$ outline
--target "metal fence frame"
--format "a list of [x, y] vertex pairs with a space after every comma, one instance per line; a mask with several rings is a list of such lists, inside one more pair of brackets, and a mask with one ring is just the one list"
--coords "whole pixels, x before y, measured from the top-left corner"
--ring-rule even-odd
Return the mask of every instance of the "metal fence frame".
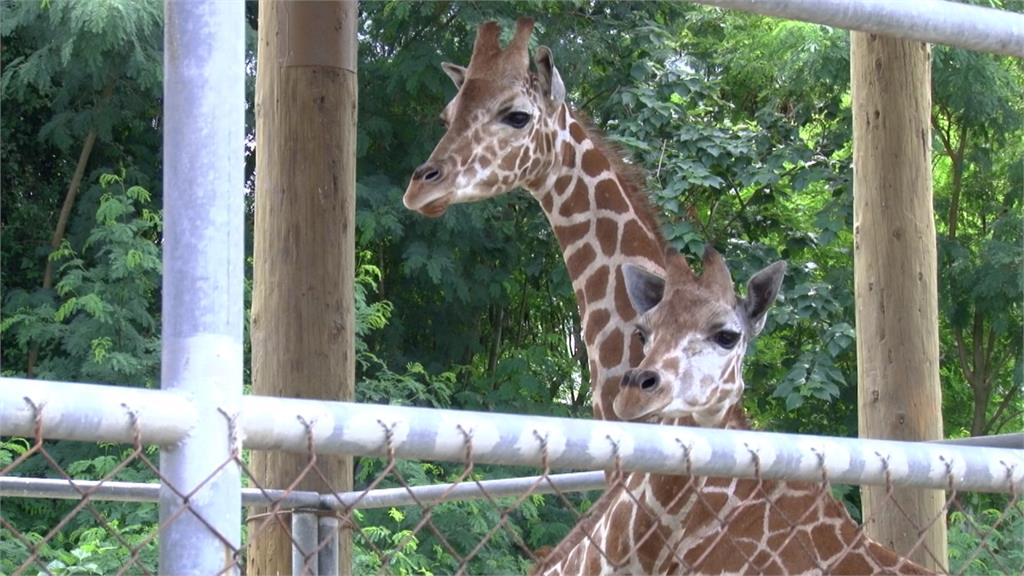
[[787, 19], [798, 20], [840, 28], [953, 46], [985, 52], [1024, 57], [1024, 15], [985, 7], [944, 0], [914, 0], [910, 1], [876, 0], [690, 0], [698, 3]]
[[[620, 466], [624, 469], [671, 473], [682, 457], [693, 463], [693, 474], [752, 477], [755, 466], [763, 477], [875, 484], [886, 482], [932, 488], [1020, 491], [1024, 482], [1024, 458], [1018, 450], [671, 427], [462, 412], [241, 396], [242, 356], [244, 8], [242, 2], [165, 1], [165, 87], [165, 201], [162, 391], [6, 378], [0, 379], [0, 435], [31, 435], [42, 429], [49, 439], [153, 443], [162, 446], [161, 474], [175, 485], [156, 487], [160, 508], [160, 572], [219, 573], [227, 552], [240, 544], [241, 504], [261, 500], [241, 491], [236, 456], [243, 446], [256, 449], [304, 450], [312, 437], [324, 452], [373, 454], [391, 446], [400, 456], [460, 461], [469, 445], [478, 461], [580, 468]], [[1024, 15], [939, 0], [695, 0], [701, 3], [882, 34], [1024, 57]], [[331, 519], [294, 514], [295, 529], [316, 541], [317, 531], [332, 530]], [[322, 496], [312, 493], [291, 493], [295, 505], [322, 505]], [[115, 499], [137, 497], [110, 485], [92, 488]], [[326, 574], [336, 547], [325, 546], [319, 560]], [[593, 486], [601, 472], [571, 478], [579, 485]], [[18, 490], [15, 479], [0, 479], [2, 490]], [[30, 490], [53, 490], [38, 481]]]
[[231, 433], [232, 423], [218, 414], [236, 412], [242, 393], [243, 372], [244, 150], [245, 68], [244, 3], [237, 2], [166, 1], [165, 6], [164, 69], [164, 231], [162, 293], [161, 386], [166, 392], [192, 396], [197, 417], [188, 434], [171, 444], [162, 445], [160, 463], [161, 474], [159, 559], [161, 572], [177, 574], [211, 574], [223, 569], [224, 560], [241, 547], [240, 468], [233, 462], [220, 467], [226, 456], [242, 448]]
[[[244, 396], [235, 413], [215, 403], [220, 422], [251, 449], [306, 452], [313, 443], [318, 453], [366, 455], [462, 462], [470, 450], [474, 463], [530, 466], [547, 469], [620, 469], [667, 474], [679, 473], [684, 461], [693, 475], [819, 481], [825, 474], [834, 483], [901, 486], [991, 492], [1024, 489], [1024, 451], [1014, 449], [689, 427], [506, 414], [256, 396]], [[32, 436], [37, 429], [46, 430], [48, 439], [131, 443], [135, 438], [168, 446], [181, 445], [204, 420], [201, 401], [183, 396], [179, 391], [132, 389], [128, 395], [123, 387], [0, 378], [0, 415], [4, 434]], [[158, 427], [173, 418], [175, 433]]]
[[[605, 472], [549, 474], [550, 470], [565, 467], [584, 467], [703, 476], [748, 477], [927, 488], [1012, 494], [1015, 502], [1024, 487], [1024, 450], [978, 446], [975, 438], [966, 444], [900, 442], [543, 417], [249, 396], [241, 399], [237, 414], [217, 409], [231, 438], [245, 438], [248, 448], [359, 454], [456, 462], [532, 465], [543, 469], [543, 476], [351, 492], [340, 494], [268, 489], [235, 489], [239, 499], [227, 502], [233, 508], [260, 506], [291, 513], [294, 573], [335, 574], [338, 554], [338, 518], [325, 513], [360, 509], [434, 504], [448, 501], [603, 489]], [[159, 442], [163, 448], [182, 445], [204, 416], [196, 401], [179, 392], [4, 378], [0, 380], [0, 434], [34, 437], [37, 446], [47, 439], [131, 443], [139, 453], [143, 442]], [[0, 496], [154, 502], [167, 490], [179, 497], [188, 492], [162, 478], [162, 484], [0, 477]], [[191, 496], [180, 508], [199, 519], [224, 508], [224, 502], [209, 506]], [[217, 540], [208, 546], [215, 551], [232, 545], [217, 526], [200, 523]], [[1006, 435], [986, 440], [1002, 445], [1022, 441], [1022, 435]], [[161, 541], [176, 517], [161, 521]], [[211, 562], [214, 574], [223, 571], [223, 556]], [[221, 477], [223, 463], [203, 480]], [[232, 452], [224, 462], [234, 465], [239, 454]]]

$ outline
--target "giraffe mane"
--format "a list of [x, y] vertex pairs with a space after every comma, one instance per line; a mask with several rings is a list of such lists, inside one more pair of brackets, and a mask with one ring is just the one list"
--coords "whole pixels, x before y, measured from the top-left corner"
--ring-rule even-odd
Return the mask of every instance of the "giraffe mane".
[[624, 191], [639, 218], [645, 226], [649, 228], [662, 246], [667, 246], [661, 227], [662, 222], [658, 211], [654, 208], [646, 189], [647, 174], [643, 168], [625, 161], [628, 155], [621, 146], [607, 141], [603, 132], [597, 127], [589, 116], [578, 110], [573, 110], [573, 114], [576, 120], [583, 126], [596, 149], [606, 157], [619, 178]]

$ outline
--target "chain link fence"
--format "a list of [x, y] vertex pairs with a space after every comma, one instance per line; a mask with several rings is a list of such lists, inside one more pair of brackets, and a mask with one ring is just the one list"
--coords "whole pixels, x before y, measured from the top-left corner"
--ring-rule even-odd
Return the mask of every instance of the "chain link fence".
[[[775, 560], [750, 545], [758, 536], [750, 521], [751, 505], [772, 524], [771, 549], [807, 557], [821, 573], [830, 573], [836, 557], [819, 557], [825, 539], [847, 549], [859, 547], [865, 537], [859, 526], [833, 534], [820, 531], [819, 517], [844, 510], [860, 522], [857, 486], [833, 484], [832, 467], [852, 439], [815, 438], [812, 444], [831, 448], [804, 450], [815, 465], [802, 462], [803, 479], [781, 485], [773, 461], [789, 459], [765, 433], [746, 437], [747, 478], [705, 478], [693, 474], [717, 465], [715, 449], [701, 448], [700, 436], [682, 436], [688, 445], [654, 475], [631, 471], [637, 438], [607, 423], [587, 422], [588, 452], [607, 461], [607, 471], [556, 475], [551, 465], [575, 445], [571, 431], [561, 438], [555, 425], [578, 426], [586, 421], [526, 418], [516, 436], [520, 452], [536, 450], [539, 468], [496, 464], [492, 447], [502, 445], [506, 432], [497, 435], [469, 413], [412, 409], [420, 420], [434, 411], [453, 433], [436, 429], [433, 443], [444, 453], [461, 455], [445, 463], [405, 458], [403, 447], [418, 433], [383, 406], [348, 405], [368, 417], [356, 424], [376, 423], [377, 431], [362, 430], [381, 444], [356, 460], [356, 491], [340, 492], [318, 467], [317, 452], [338, 449], [331, 437], [319, 437], [315, 419], [293, 414], [306, 439], [308, 462], [289, 487], [260, 486], [239, 443], [192, 489], [175, 486], [160, 472], [158, 449], [143, 442], [145, 423], [136, 411], [127, 411], [131, 431], [129, 444], [48, 440], [46, 403], [25, 399], [33, 412], [31, 436], [3, 438], [0, 449], [0, 574], [156, 574], [161, 532], [188, 515], [216, 534], [229, 552], [225, 557], [222, 573], [245, 572], [246, 555], [278, 526], [291, 536], [294, 574], [336, 574], [340, 535], [351, 537], [354, 574], [464, 574], [527, 573], [565, 552], [556, 545], [577, 526], [577, 541], [594, 549], [604, 566], [627, 568], [653, 550], [679, 573], [719, 572], [722, 552], [730, 559], [728, 569], [751, 573], [776, 572]], [[990, 457], [984, 491], [961, 489], [975, 470], [960, 447], [942, 447], [943, 470], [927, 472], [927, 487], [946, 486], [942, 515], [918, 521], [919, 535], [936, 521], [949, 524], [949, 556], [918, 546], [904, 553], [932, 559], [949, 574], [1020, 574], [1024, 569], [1024, 505], [1020, 498], [1022, 450], [971, 448]], [[230, 467], [237, 467], [243, 479], [242, 504], [247, 507], [241, 544], [235, 545], [230, 534], [218, 534], [197, 493]], [[889, 495], [908, 484], [904, 473], [919, 466], [897, 451], [875, 451], [877, 462], [861, 465], [855, 475], [880, 477]], [[702, 517], [716, 552], [696, 557], [688, 550], [694, 545], [679, 527]], [[159, 517], [160, 484], [184, 504], [175, 513]], [[331, 488], [321, 493], [293, 489], [313, 477]], [[628, 537], [614, 508], [629, 506], [629, 523], [638, 528]], [[661, 435], [693, 429], [640, 425]], [[614, 518], [616, 529], [603, 534], [606, 518]], [[723, 491], [738, 495], [731, 504]], [[836, 477], [849, 478], [838, 466]], [[841, 456], [856, 462], [856, 453]], [[343, 421], [335, 429], [351, 429]]]

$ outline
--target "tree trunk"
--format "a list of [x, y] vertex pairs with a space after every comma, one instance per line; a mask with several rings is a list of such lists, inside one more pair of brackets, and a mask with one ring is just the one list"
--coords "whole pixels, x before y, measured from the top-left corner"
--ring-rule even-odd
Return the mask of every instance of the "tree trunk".
[[[96, 130], [91, 128], [85, 139], [70, 183], [51, 240], [51, 252], [59, 248], [63, 240], [68, 222], [97, 136]], [[32, 378], [34, 374], [35, 365], [38, 359], [39, 343], [33, 343], [30, 347], [27, 360], [26, 373], [27, 377]], [[53, 261], [48, 258], [45, 265], [42, 286], [45, 291], [53, 287]]]
[[[260, 2], [256, 115], [257, 149], [253, 304], [251, 321], [253, 394], [331, 400], [354, 399], [354, 249], [356, 82], [356, 5], [354, 1], [266, 2]], [[294, 485], [311, 459], [310, 455], [275, 452], [253, 452], [252, 471], [262, 487], [341, 492], [352, 488], [351, 458], [319, 455], [315, 463], [321, 474], [311, 469]], [[290, 517], [284, 514], [282, 522], [251, 520], [248, 574], [286, 574], [291, 572], [291, 540], [282, 526], [290, 526]], [[343, 531], [340, 574], [351, 573], [351, 538]]]
[[502, 343], [503, 325], [505, 321], [505, 310], [503, 306], [499, 306], [495, 315], [491, 313], [491, 317], [494, 322], [492, 326], [491, 340], [489, 346], [487, 368], [487, 374], [492, 377], [496, 374], [496, 368], [502, 347]]
[[[851, 34], [851, 77], [853, 109], [854, 171], [854, 252], [860, 437], [918, 441], [943, 438], [938, 363], [938, 345], [936, 244], [931, 183], [930, 94], [930, 46], [921, 43], [855, 32]], [[946, 529], [943, 516], [944, 492], [895, 488], [891, 502], [884, 487], [864, 487], [862, 493], [866, 530], [874, 539], [934, 570], [946, 562]], [[918, 530], [930, 525], [920, 546]]]

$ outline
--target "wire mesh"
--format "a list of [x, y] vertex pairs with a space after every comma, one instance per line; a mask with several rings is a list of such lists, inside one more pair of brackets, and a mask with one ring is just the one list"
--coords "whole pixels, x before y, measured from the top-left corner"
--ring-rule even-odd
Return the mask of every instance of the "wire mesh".
[[[342, 493], [321, 468], [311, 425], [305, 466], [286, 487], [263, 486], [248, 465], [244, 451], [229, 454], [206, 478], [209, 482], [228, 466], [239, 466], [245, 483], [257, 491], [265, 507], [246, 515], [243, 542], [226, 560], [222, 572], [244, 571], [249, 552], [282, 532], [299, 555], [295, 560], [296, 573], [331, 573], [321, 563], [336, 550], [339, 532], [351, 537], [354, 574], [447, 574], [632, 572], [636, 573], [783, 572], [798, 566], [820, 573], [880, 572], [923, 573], [917, 566], [872, 544], [861, 525], [857, 487], [831, 485], [821, 456], [821, 482], [787, 483], [765, 479], [705, 478], [688, 475], [689, 455], [676, 476], [624, 472], [617, 463], [607, 472], [607, 489], [573, 494], [562, 489], [546, 463], [519, 494], [493, 493], [485, 479], [537, 473], [533, 470], [475, 463], [472, 432], [463, 430], [463, 461], [442, 463], [397, 459], [389, 431], [385, 456], [357, 459], [355, 492]], [[75, 488], [74, 500], [4, 498], [0, 504], [0, 574], [157, 574], [157, 543], [161, 529], [189, 513], [213, 530], [191, 498], [200, 487], [183, 492], [161, 476], [156, 448], [142, 444], [138, 433], [131, 445], [47, 441], [41, 415], [46, 406], [38, 406], [34, 438], [0, 440], [0, 475], [62, 479]], [[949, 470], [942, 514], [917, 522], [917, 543], [902, 554], [932, 560], [948, 574], [1020, 574], [1024, 569], [1024, 505], [1007, 470], [1006, 494], [958, 492]], [[186, 504], [179, 514], [159, 522], [155, 503], [102, 501], [102, 488], [122, 481], [162, 483]], [[927, 548], [924, 532], [936, 522], [948, 523], [948, 555]], [[329, 487], [317, 499], [295, 509], [299, 486], [312, 477]], [[411, 505], [379, 507], [373, 496], [381, 489], [405, 491]], [[890, 482], [885, 487], [889, 506], [912, 519], [895, 496], [899, 489]], [[454, 498], [467, 485], [476, 488], [475, 500]], [[442, 492], [426, 496], [421, 488], [445, 483]], [[85, 486], [70, 481], [84, 479], [97, 481]], [[544, 437], [535, 438], [545, 451]]]

